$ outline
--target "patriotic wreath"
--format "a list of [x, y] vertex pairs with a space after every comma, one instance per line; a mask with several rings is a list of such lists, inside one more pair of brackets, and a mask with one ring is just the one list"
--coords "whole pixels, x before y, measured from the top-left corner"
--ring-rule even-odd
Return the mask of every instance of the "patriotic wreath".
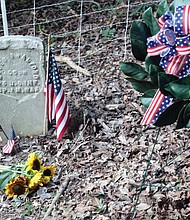
[[152, 8], [148, 8], [142, 15], [142, 21], [137, 20], [133, 21], [130, 31], [130, 37], [133, 55], [136, 59], [144, 62], [143, 66], [130, 62], [120, 62], [120, 67], [123, 72], [131, 83], [133, 88], [142, 94], [141, 101], [142, 103], [147, 109], [141, 122], [142, 125], [154, 124], [156, 126], [160, 127], [172, 124], [177, 121], [176, 128], [190, 127], [190, 75], [189, 77], [190, 66], [190, 5], [171, 7], [168, 5], [166, 0], [163, 0], [158, 6], [155, 18], [153, 14]]

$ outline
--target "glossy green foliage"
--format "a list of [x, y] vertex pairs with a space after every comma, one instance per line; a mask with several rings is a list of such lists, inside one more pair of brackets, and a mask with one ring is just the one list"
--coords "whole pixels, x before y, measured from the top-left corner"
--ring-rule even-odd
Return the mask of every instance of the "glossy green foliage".
[[151, 6], [150, 8], [149, 8], [143, 13], [142, 17], [147, 26], [150, 28], [151, 35], [154, 35], [158, 33], [160, 29], [159, 25], [158, 24], [157, 19], [154, 17]]
[[132, 52], [134, 56], [137, 60], [144, 61], [147, 55], [147, 49], [146, 44], [147, 38], [151, 36], [150, 31], [150, 30], [144, 22], [138, 21], [133, 21], [130, 31], [130, 37], [132, 49]]
[[148, 74], [144, 69], [144, 68], [139, 65], [135, 63], [127, 62], [126, 63], [122, 61], [120, 63], [120, 68], [125, 75], [132, 78], [137, 80], [141, 80], [145, 79], [148, 75]]

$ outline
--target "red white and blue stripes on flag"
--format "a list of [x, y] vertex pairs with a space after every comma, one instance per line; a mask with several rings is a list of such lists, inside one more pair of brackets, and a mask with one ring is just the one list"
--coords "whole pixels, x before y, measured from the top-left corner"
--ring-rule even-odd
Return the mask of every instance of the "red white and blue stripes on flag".
[[3, 153], [11, 154], [17, 141], [15, 140], [17, 139], [15, 133], [14, 129], [13, 128], [12, 126], [11, 128], [9, 138], [6, 145], [4, 146], [2, 150], [3, 150]]
[[[160, 55], [161, 58], [160, 65], [165, 71], [167, 74], [171, 74], [176, 76], [180, 78], [186, 77], [189, 73], [190, 67], [190, 6], [180, 6], [176, 7], [174, 16], [170, 11], [166, 13], [158, 19], [158, 23], [161, 28], [158, 34], [154, 36], [147, 39], [147, 51], [149, 56], [155, 56]], [[155, 123], [162, 112], [164, 112], [172, 103], [173, 99], [163, 95], [158, 89], [148, 108], [141, 122], [142, 125], [146, 125], [148, 124]]]
[[48, 78], [46, 79], [45, 90], [45, 95], [47, 95], [46, 100], [47, 98], [47, 112], [49, 121], [52, 122], [53, 119], [56, 119], [56, 123], [57, 137], [58, 140], [61, 140], [66, 131], [68, 127], [69, 119], [69, 108], [65, 93], [64, 94], [63, 86], [60, 79], [57, 66], [54, 55], [53, 54], [51, 49], [50, 47], [49, 56], [49, 61]]

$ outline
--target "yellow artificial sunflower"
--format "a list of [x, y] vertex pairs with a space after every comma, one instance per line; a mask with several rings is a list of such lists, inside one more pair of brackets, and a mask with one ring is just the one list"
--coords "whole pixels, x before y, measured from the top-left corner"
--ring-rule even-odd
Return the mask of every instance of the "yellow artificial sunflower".
[[40, 172], [39, 172], [35, 173], [35, 175], [29, 180], [29, 184], [28, 185], [29, 189], [34, 190], [40, 185], [41, 186], [43, 186], [42, 179], [42, 173]]
[[42, 183], [44, 184], [48, 184], [46, 183], [50, 182], [51, 179], [55, 174], [56, 167], [54, 166], [42, 166], [41, 169], [43, 173], [42, 179]]
[[41, 180], [42, 184], [46, 184], [50, 182], [51, 178], [50, 176], [43, 176]]
[[30, 154], [29, 153], [28, 159], [25, 165], [26, 165], [27, 169], [26, 167], [26, 171], [32, 171], [34, 173], [38, 172], [39, 170], [40, 172], [42, 162], [39, 158], [37, 154], [35, 152]]
[[55, 175], [55, 173], [56, 167], [54, 166], [42, 166], [42, 169], [41, 169], [43, 173], [44, 176], [50, 176], [51, 177]]
[[6, 190], [5, 192], [9, 198], [11, 198], [15, 196], [20, 196], [18, 195], [26, 194], [28, 190], [28, 181], [29, 181], [27, 177], [23, 176], [20, 176], [16, 177], [17, 178], [11, 180], [10, 183], [7, 184], [5, 188]]

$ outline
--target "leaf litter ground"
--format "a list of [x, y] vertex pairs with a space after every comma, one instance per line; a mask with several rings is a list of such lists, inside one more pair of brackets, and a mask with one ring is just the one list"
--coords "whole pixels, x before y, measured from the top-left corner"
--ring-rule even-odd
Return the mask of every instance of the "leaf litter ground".
[[[46, 136], [20, 137], [20, 147], [15, 155], [11, 156], [0, 154], [1, 163], [5, 165], [13, 164], [26, 159], [30, 152], [38, 150], [42, 151], [42, 156], [44, 163], [57, 165], [57, 174], [51, 183], [34, 193], [29, 197], [22, 197], [16, 202], [8, 199], [2, 190], [1, 195], [0, 219], [43, 219], [48, 209], [61, 186], [65, 184], [65, 187], [59, 198], [53, 206], [50, 215], [44, 219], [61, 219], [126, 220], [130, 218], [141, 184], [142, 179], [153, 144], [156, 136], [157, 130], [154, 126], [144, 127], [140, 125], [144, 110], [140, 102], [140, 94], [135, 92], [130, 86], [129, 82], [124, 78], [119, 69], [118, 62], [123, 59], [124, 52], [125, 13], [120, 13], [116, 9], [116, 12], [93, 13], [93, 16], [83, 16], [83, 30], [87, 29], [92, 26], [97, 28], [83, 34], [81, 40], [81, 66], [90, 72], [90, 76], [76, 71], [65, 63], [58, 63], [71, 111], [71, 122], [67, 133], [61, 142], [56, 141], [55, 126], [53, 125]], [[189, 166], [190, 162], [189, 151], [189, 130], [185, 129], [175, 130], [173, 126], [162, 128], [152, 157], [145, 182], [136, 209], [135, 219], [152, 219], [156, 220], [173, 219], [190, 219], [190, 204], [189, 189], [190, 177]], [[59, 36], [63, 33], [75, 30], [78, 25], [78, 21], [75, 17], [61, 22], [57, 21], [41, 27], [36, 31], [36, 35], [47, 41], [47, 34], [51, 33], [54, 37], [52, 44], [56, 55], [62, 54], [71, 58], [73, 62], [78, 63], [77, 53], [78, 36], [74, 34]], [[49, 7], [36, 12], [37, 21], [51, 20], [56, 19], [58, 14], [62, 13], [62, 17], [80, 13], [80, 1], [66, 6]], [[30, 23], [32, 20], [27, 11], [23, 11], [19, 16], [10, 13], [9, 18], [13, 27], [23, 24], [23, 20]], [[103, 1], [85, 4], [84, 13], [95, 11], [94, 4], [102, 9], [113, 7], [115, 1]], [[8, 12], [32, 6], [32, 1], [21, 3], [16, 1], [8, 3]], [[10, 34], [32, 34], [33, 28], [18, 28], [10, 27]], [[98, 27], [108, 25], [111, 29], [115, 29], [114, 36], [104, 36]], [[127, 37], [127, 61], [133, 61], [130, 49], [130, 43]], [[47, 1], [43, 0], [38, 6], [60, 2]], [[136, 8], [140, 1], [134, 1], [129, 10]], [[129, 27], [133, 19], [139, 18], [138, 15], [129, 18]]]

